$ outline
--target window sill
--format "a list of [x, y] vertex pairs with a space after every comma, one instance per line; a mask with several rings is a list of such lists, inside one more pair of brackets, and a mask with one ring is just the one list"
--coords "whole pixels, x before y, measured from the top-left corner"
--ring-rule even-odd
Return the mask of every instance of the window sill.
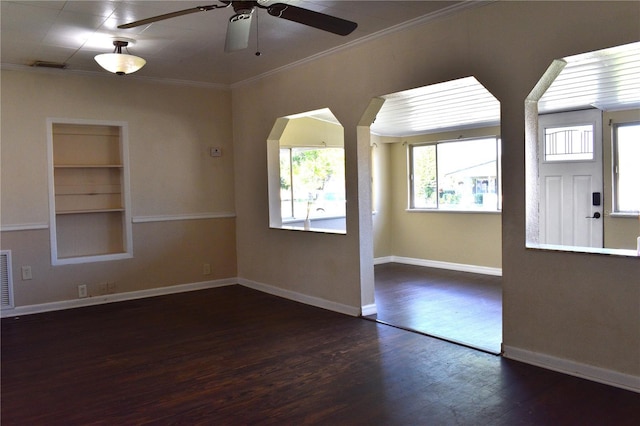
[[281, 227], [272, 227], [272, 229], [279, 229], [291, 231], [298, 231], [318, 233], [328, 234], [332, 234], [345, 235], [347, 231], [343, 230], [331, 229], [312, 227], [308, 229], [304, 229], [304, 227], [288, 225], [284, 225]]
[[[344, 215], [335, 215], [337, 216], [315, 217], [310, 217], [309, 219], [311, 222], [329, 220], [345, 219], [346, 221], [346, 216]], [[303, 224], [304, 220], [305, 219], [283, 219], [283, 222], [282, 220], [283, 225], [290, 225]]]
[[501, 211], [493, 210], [466, 210], [444, 209], [417, 209], [405, 209], [406, 212], [411, 213], [444, 213], [448, 214], [452, 213], [457, 214], [501, 214]]
[[630, 213], [620, 212], [612, 212], [608, 216], [615, 218], [621, 218], [638, 219], [640, 216], [640, 214], [631, 212]]
[[530, 249], [556, 251], [580, 253], [584, 253], [608, 255], [612, 255], [630, 257], [639, 257], [638, 252], [632, 249], [597, 248], [576, 246], [569, 246], [545, 244], [527, 243], [525, 248]]

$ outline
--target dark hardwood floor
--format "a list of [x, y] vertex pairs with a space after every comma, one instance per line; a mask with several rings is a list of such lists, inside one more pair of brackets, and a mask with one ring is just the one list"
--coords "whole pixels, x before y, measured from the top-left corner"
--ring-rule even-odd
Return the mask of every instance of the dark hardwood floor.
[[415, 331], [496, 354], [501, 353], [502, 333], [502, 300], [501, 277], [395, 263], [375, 265], [375, 294], [377, 314], [368, 317], [388, 324]]
[[167, 424], [241, 425], [245, 424], [412, 425], [635, 425], [640, 417], [640, 394], [556, 373], [392, 327], [296, 303], [235, 285], [221, 288], [1, 320], [1, 425], [68, 425], [91, 424], [120, 425]]

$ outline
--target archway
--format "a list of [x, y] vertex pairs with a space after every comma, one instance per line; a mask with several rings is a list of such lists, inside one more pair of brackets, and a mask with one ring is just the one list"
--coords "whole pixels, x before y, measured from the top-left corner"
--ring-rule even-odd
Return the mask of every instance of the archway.
[[[461, 79], [383, 96], [372, 101], [366, 116], [372, 117], [368, 130], [359, 129], [359, 144], [368, 143], [371, 147], [372, 190], [374, 254], [378, 284], [384, 265], [395, 264], [430, 269], [443, 280], [445, 272], [458, 276], [436, 293], [433, 286], [423, 291], [431, 291], [431, 299], [442, 296], [440, 306], [419, 303], [419, 299], [409, 295], [402, 310], [406, 313], [413, 311], [426, 314], [419, 320], [409, 314], [402, 316], [379, 305], [379, 292], [376, 288], [376, 304], [368, 312], [377, 320], [495, 353], [500, 353], [501, 337], [501, 290], [499, 286], [501, 271], [501, 226], [499, 102], [473, 77]], [[453, 282], [465, 277], [487, 277], [484, 282], [493, 281], [495, 300], [492, 307], [492, 325], [488, 326], [489, 314], [478, 312], [486, 318], [470, 320], [469, 326], [454, 323], [484, 302], [464, 296], [464, 289]], [[440, 308], [457, 297], [469, 306], [456, 305], [449, 314]], [[472, 331], [472, 324], [486, 331]], [[406, 294], [418, 289], [415, 285]], [[463, 333], [450, 333], [456, 329]]]

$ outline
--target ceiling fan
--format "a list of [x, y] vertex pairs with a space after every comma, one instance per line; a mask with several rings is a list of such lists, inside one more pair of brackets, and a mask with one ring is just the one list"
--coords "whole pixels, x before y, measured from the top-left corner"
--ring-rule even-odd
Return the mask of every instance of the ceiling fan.
[[307, 9], [283, 3], [276, 3], [269, 5], [264, 5], [257, 1], [231, 1], [219, 0], [223, 4], [217, 5], [200, 6], [156, 16], [121, 25], [117, 28], [127, 29], [189, 14], [199, 12], [204, 12], [216, 9], [232, 7], [235, 13], [229, 20], [226, 37], [225, 51], [230, 52], [244, 49], [248, 47], [251, 19], [256, 8], [265, 9], [269, 15], [295, 22], [339, 35], [346, 36], [357, 28], [357, 23]]

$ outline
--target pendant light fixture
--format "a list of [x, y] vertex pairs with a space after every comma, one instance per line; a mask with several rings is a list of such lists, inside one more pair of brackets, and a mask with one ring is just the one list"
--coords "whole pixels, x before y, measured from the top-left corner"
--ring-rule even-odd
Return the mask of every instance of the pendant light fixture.
[[122, 53], [122, 48], [128, 46], [129, 42], [124, 40], [114, 40], [113, 43], [115, 48], [113, 53], [103, 54], [96, 55], [94, 59], [103, 68], [108, 71], [119, 75], [123, 75], [135, 72], [142, 68], [147, 63], [143, 58], [136, 56]]

